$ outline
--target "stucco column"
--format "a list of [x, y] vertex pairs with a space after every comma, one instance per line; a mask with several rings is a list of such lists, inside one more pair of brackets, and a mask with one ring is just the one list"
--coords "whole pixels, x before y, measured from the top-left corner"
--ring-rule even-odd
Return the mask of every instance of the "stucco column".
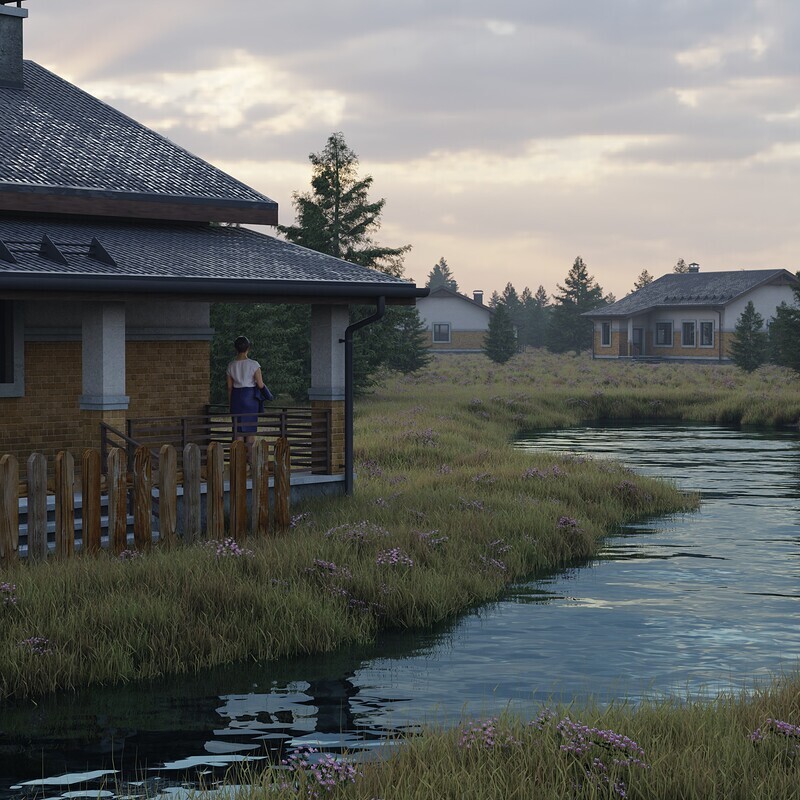
[[313, 458], [313, 471], [332, 474], [342, 472], [344, 468], [344, 439], [345, 355], [342, 341], [349, 322], [349, 311], [346, 305], [313, 305], [311, 313], [311, 386], [308, 393], [312, 409], [319, 412], [318, 419], [320, 423], [330, 413], [330, 427], [327, 433], [330, 444], [330, 454], [328, 458], [327, 442], [320, 444], [319, 455]]
[[120, 302], [88, 302], [83, 305], [82, 326], [82, 395], [80, 399], [80, 409], [88, 411], [123, 411], [128, 409], [129, 398], [125, 393], [125, 355], [126, 333], [125, 304]]
[[629, 358], [636, 355], [633, 350], [633, 317], [629, 317], [627, 324], [627, 354]]

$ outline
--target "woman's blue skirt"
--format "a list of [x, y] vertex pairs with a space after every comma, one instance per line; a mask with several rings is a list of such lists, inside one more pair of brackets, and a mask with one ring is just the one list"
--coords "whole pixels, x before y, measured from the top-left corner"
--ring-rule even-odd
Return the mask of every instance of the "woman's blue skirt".
[[260, 410], [260, 404], [255, 395], [255, 387], [232, 388], [230, 403], [230, 411], [233, 416], [234, 430], [234, 438], [241, 435], [251, 435], [257, 432], [257, 415]]

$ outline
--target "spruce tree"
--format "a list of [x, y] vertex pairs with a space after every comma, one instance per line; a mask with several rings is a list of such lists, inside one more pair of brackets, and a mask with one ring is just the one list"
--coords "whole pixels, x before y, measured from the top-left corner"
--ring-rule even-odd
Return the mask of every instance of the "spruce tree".
[[459, 291], [458, 283], [454, 277], [451, 270], [443, 256], [432, 269], [428, 276], [426, 286], [433, 290], [442, 286], [456, 292]]
[[602, 289], [588, 272], [585, 262], [579, 255], [575, 260], [565, 280], [565, 286], [557, 285], [559, 291], [555, 296], [548, 332], [548, 348], [554, 352], [574, 351], [577, 355], [583, 350], [592, 348], [593, 324], [591, 320], [582, 316], [583, 313], [590, 311], [604, 304]]
[[755, 309], [753, 302], [749, 301], [737, 322], [734, 331], [734, 338], [731, 344], [731, 358], [738, 367], [748, 372], [752, 372], [763, 364], [767, 359], [768, 338], [767, 333], [763, 330], [764, 322], [763, 318]]
[[495, 306], [484, 340], [484, 352], [491, 360], [497, 363], [506, 363], [517, 351], [517, 343], [515, 331], [510, 312], [504, 303], [500, 302]]
[[797, 303], [794, 307], [783, 302], [776, 310], [776, 314], [771, 322], [769, 330], [769, 351], [771, 360], [778, 365], [788, 367], [800, 373], [800, 289], [795, 288], [795, 293], [797, 297]]
[[[373, 176], [360, 177], [358, 173], [358, 157], [346, 143], [342, 132], [332, 133], [322, 151], [309, 155], [312, 167], [311, 192], [295, 192], [293, 198], [296, 214], [296, 225], [279, 226], [279, 230], [288, 240], [309, 248], [398, 277], [404, 276], [403, 258], [411, 246], [385, 247], [372, 239], [379, 226], [386, 199], [370, 201], [368, 195], [373, 183]], [[425, 364], [427, 359], [425, 343], [419, 334], [422, 324], [417, 307], [391, 307], [380, 323], [364, 327], [355, 334], [354, 367], [356, 390], [360, 391], [373, 383], [380, 367], [399, 368], [399, 364]], [[371, 314], [375, 308], [368, 306], [353, 306], [350, 318], [355, 321]], [[404, 359], [398, 359], [398, 350], [404, 350]]]

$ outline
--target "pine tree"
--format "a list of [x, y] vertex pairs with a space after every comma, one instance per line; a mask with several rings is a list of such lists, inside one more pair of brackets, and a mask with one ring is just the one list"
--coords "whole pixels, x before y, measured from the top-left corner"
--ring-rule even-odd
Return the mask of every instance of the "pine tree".
[[491, 360], [497, 363], [506, 363], [517, 351], [517, 341], [511, 315], [504, 303], [499, 302], [496, 306], [490, 320], [484, 340], [484, 352]]
[[453, 275], [444, 257], [441, 257], [439, 261], [432, 269], [428, 276], [426, 286], [432, 290], [443, 286], [458, 293], [459, 289], [458, 284]]
[[800, 288], [795, 287], [796, 302], [794, 306], [783, 303], [777, 308], [775, 316], [771, 322], [769, 330], [769, 349], [771, 360], [776, 364], [787, 367], [800, 373]]
[[557, 285], [559, 292], [556, 294], [548, 331], [548, 348], [554, 352], [565, 352], [573, 350], [578, 354], [583, 350], [591, 348], [593, 332], [593, 324], [591, 320], [582, 316], [583, 313], [590, 311], [604, 304], [602, 289], [588, 272], [586, 265], [579, 255], [575, 260], [565, 280], [565, 286]]
[[633, 290], [631, 291], [637, 291], [643, 288], [648, 285], [654, 281], [654, 277], [649, 273], [647, 269], [643, 269], [639, 275], [634, 283]]
[[675, 265], [673, 271], [675, 273], [682, 274], [686, 274], [689, 272], [689, 268], [684, 259], [680, 258]]
[[347, 145], [341, 131], [330, 135], [323, 150], [309, 155], [312, 166], [311, 192], [292, 194], [298, 224], [291, 226], [278, 226], [278, 230], [289, 240], [306, 247], [399, 277], [403, 274], [403, 257], [410, 249], [410, 245], [394, 248], [377, 245], [371, 236], [380, 226], [380, 219], [386, 200], [382, 199], [372, 202], [368, 201], [368, 194], [373, 182], [372, 176], [358, 177], [358, 157]]
[[[303, 246], [399, 277], [404, 274], [403, 257], [410, 249], [410, 245], [393, 248], [377, 244], [372, 237], [379, 227], [385, 200], [371, 201], [367, 198], [373, 182], [371, 175], [360, 179], [358, 172], [358, 157], [347, 145], [341, 132], [332, 133], [322, 151], [310, 154], [312, 169], [311, 192], [295, 192], [293, 198], [297, 219], [294, 226], [279, 226], [279, 230], [287, 239]], [[426, 345], [418, 334], [422, 324], [417, 308], [389, 308], [380, 323], [364, 327], [355, 334], [354, 363], [354, 378], [357, 392], [374, 383], [376, 373], [381, 367], [396, 368], [401, 362], [397, 353], [404, 350], [402, 362], [408, 364], [425, 364], [427, 359]], [[361, 319], [375, 311], [371, 306], [356, 306], [351, 308], [351, 320]]]
[[541, 284], [531, 299], [530, 304], [526, 303], [526, 311], [528, 320], [527, 331], [527, 344], [533, 347], [542, 347], [546, 345], [551, 312], [550, 302], [546, 291]]
[[752, 372], [766, 362], [767, 357], [768, 339], [767, 335], [763, 328], [764, 322], [763, 318], [755, 309], [753, 302], [749, 301], [737, 322], [734, 331], [734, 338], [731, 344], [731, 358], [738, 367], [748, 372]]

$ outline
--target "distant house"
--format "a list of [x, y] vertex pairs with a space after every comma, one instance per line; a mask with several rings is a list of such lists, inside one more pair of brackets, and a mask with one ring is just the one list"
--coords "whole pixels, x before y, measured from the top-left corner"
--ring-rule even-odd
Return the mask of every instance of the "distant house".
[[22, 27], [26, 8], [0, 6], [0, 451], [25, 459], [33, 451], [71, 450], [77, 458], [85, 447], [97, 447], [111, 429], [130, 435], [146, 419], [172, 417], [175, 431], [188, 431], [189, 421], [209, 415], [210, 303], [301, 303], [311, 305], [311, 383], [305, 416], [321, 433], [322, 449], [311, 457], [312, 472], [341, 476], [346, 467], [349, 431], [345, 407], [351, 382], [342, 341], [352, 341], [348, 306], [372, 303], [382, 315], [385, 305], [413, 305], [426, 288], [244, 228], [218, 223], [277, 225], [277, 203], [22, 56]]
[[701, 273], [697, 264], [692, 264], [688, 273], [672, 273], [664, 276], [613, 304], [586, 313], [594, 325], [593, 358], [643, 358], [671, 360], [729, 361], [731, 344], [736, 324], [748, 301], [752, 301], [757, 312], [768, 322], [782, 302], [792, 305], [794, 298], [793, 287], [798, 286], [798, 278], [786, 270], [745, 270]]
[[444, 287], [432, 289], [429, 295], [418, 300], [416, 304], [421, 318], [428, 332], [429, 350], [456, 353], [481, 352], [493, 309], [483, 304], [483, 293], [476, 290], [472, 299], [454, 290]]

